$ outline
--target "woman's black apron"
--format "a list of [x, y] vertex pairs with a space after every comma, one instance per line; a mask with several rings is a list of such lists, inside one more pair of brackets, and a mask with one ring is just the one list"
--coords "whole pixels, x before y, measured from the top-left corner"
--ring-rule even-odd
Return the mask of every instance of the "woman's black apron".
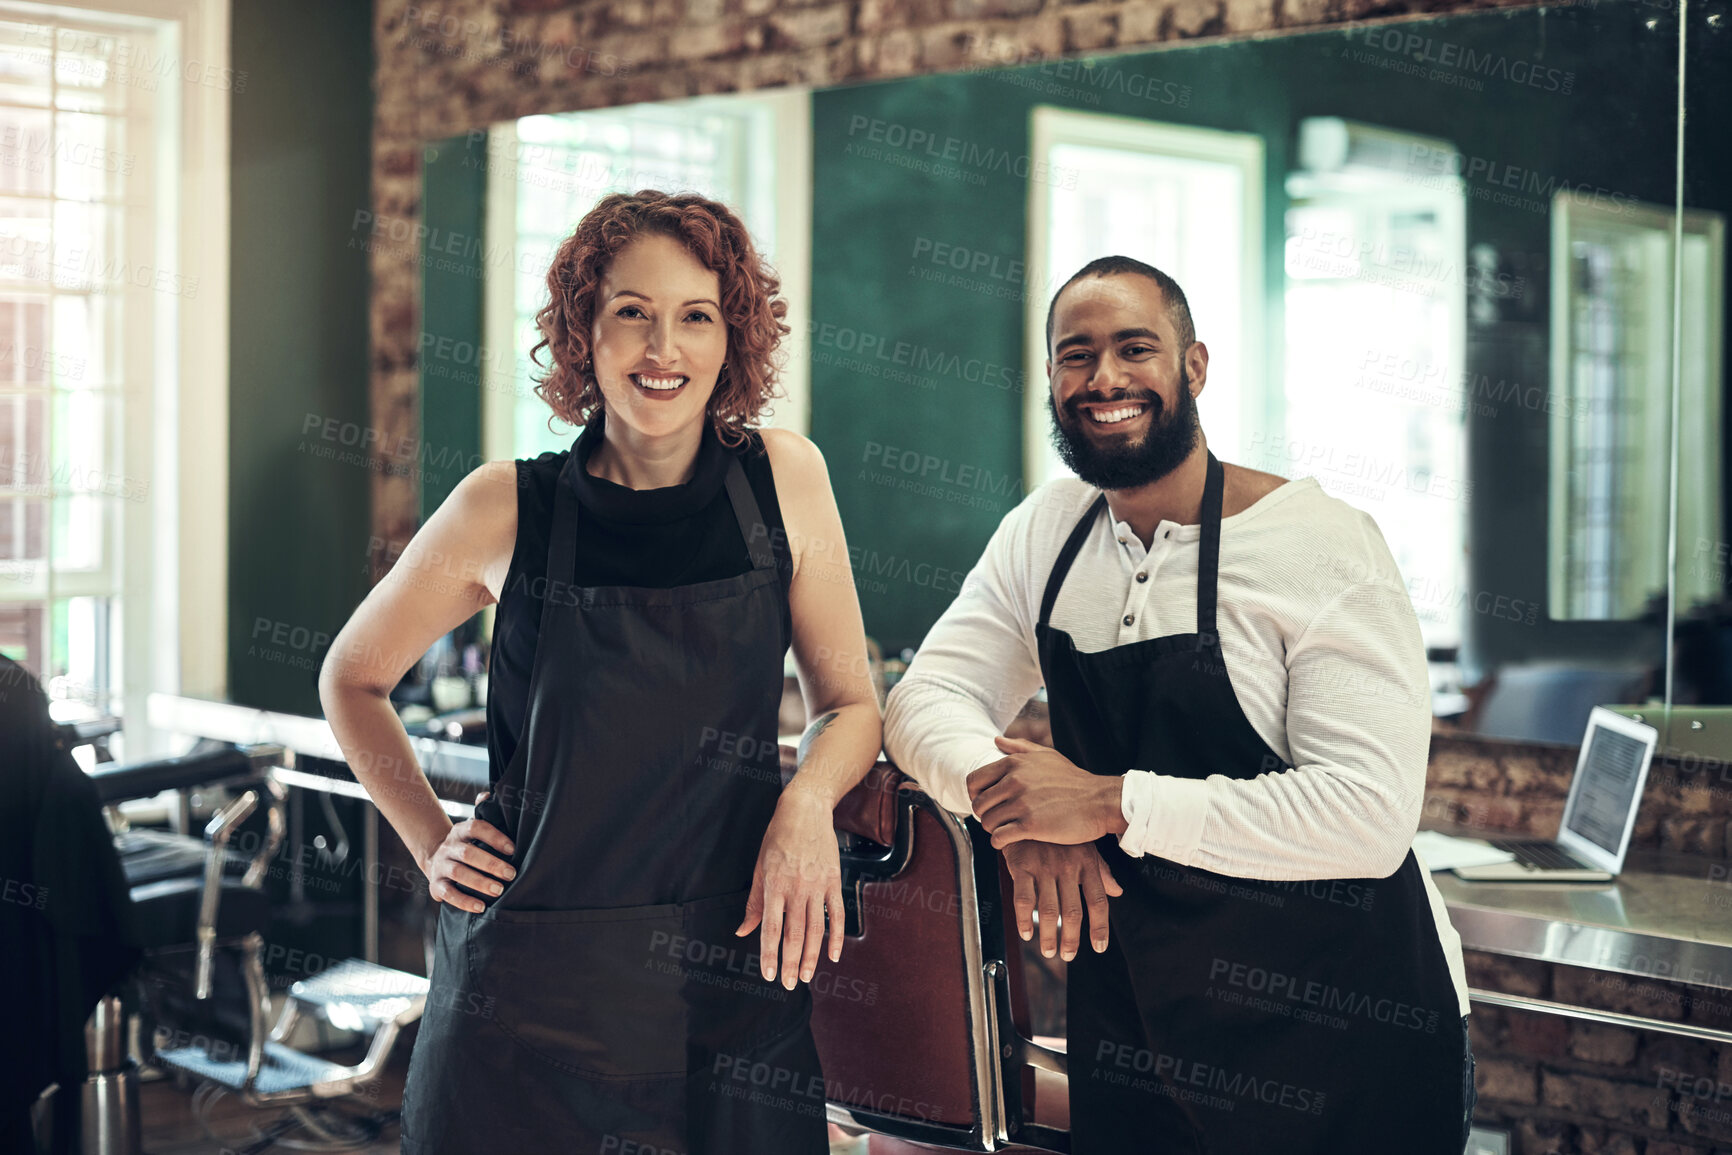
[[758, 852], [781, 791], [776, 726], [787, 646], [784, 594], [759, 507], [737, 457], [729, 457], [725, 485], [753, 566], [741, 576], [666, 589], [574, 586], [577, 450], [560, 473], [543, 588], [530, 590], [543, 604], [522, 739], [501, 779], [475, 812], [513, 838], [517, 875], [479, 916], [441, 904], [431, 986], [405, 1089], [401, 1132], [406, 1153], [545, 1152], [820, 1153], [826, 1150], [825, 1099], [819, 1061], [809, 1028], [810, 990], [804, 983], [791, 992], [761, 977], [758, 932], [738, 938]]
[[[1151, 855], [1133, 860], [1110, 835], [1096, 844], [1125, 892], [1110, 901], [1110, 947], [1100, 955], [1085, 945], [1068, 967], [1069, 1092], [1073, 1155], [1383, 1153], [1459, 1155], [1463, 1144], [1463, 1019], [1414, 854], [1389, 878], [1275, 882], [1223, 876]], [[1063, 579], [1106, 502], [1104, 495], [1092, 505], [1065, 543], [1045, 588], [1037, 632], [1056, 749], [1091, 773], [1120, 774], [1131, 768], [1193, 779], [1219, 774], [1240, 780], [1287, 768], [1249, 724], [1232, 689], [1215, 626], [1223, 470], [1210, 453], [1202, 509], [1196, 630], [1083, 654], [1048, 621]]]

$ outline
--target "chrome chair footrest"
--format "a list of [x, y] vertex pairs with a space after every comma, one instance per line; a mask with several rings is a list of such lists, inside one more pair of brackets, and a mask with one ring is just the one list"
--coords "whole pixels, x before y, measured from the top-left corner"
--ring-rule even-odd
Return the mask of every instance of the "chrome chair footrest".
[[[299, 1051], [279, 1043], [264, 1043], [262, 1064], [250, 1090], [261, 1095], [272, 1095], [311, 1090], [320, 1086], [343, 1083], [353, 1075], [353, 1069]], [[238, 1092], [245, 1086], [247, 1063], [244, 1056], [231, 1059], [215, 1059], [203, 1047], [190, 1046], [157, 1052], [157, 1062]]]
[[319, 1017], [340, 1028], [365, 1032], [381, 1023], [397, 1020], [404, 1012], [423, 1006], [430, 986], [426, 978], [359, 959], [347, 959], [312, 977], [295, 982], [289, 989], [289, 997], [301, 1012]]

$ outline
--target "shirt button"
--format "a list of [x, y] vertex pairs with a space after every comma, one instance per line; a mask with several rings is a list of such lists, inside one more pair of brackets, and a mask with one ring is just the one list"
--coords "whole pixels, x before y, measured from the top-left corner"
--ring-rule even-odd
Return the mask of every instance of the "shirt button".
[[1123, 545], [1127, 544], [1127, 539], [1124, 537], [1118, 537], [1117, 540], [1118, 544]]
[[1136, 576], [1136, 581], [1140, 583], [1146, 582], [1148, 579], [1147, 573], [1138, 573]]
[[1134, 614], [1128, 614], [1123, 619], [1123, 625], [1128, 627], [1134, 624], [1135, 617]]

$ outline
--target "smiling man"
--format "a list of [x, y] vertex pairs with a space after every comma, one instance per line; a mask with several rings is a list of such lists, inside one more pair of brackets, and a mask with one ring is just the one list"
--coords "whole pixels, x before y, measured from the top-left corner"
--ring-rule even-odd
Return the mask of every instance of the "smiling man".
[[[1007, 859], [1019, 929], [1029, 939], [1036, 908], [1043, 952], [1066, 958], [1072, 1152], [1385, 1153], [1460, 1155], [1474, 1102], [1460, 946], [1433, 884], [1410, 851], [1423, 794], [1431, 712], [1423, 642], [1399, 572], [1372, 518], [1325, 494], [1313, 478], [1294, 481], [1219, 462], [1209, 450], [1194, 406], [1210, 364], [1181, 288], [1160, 270], [1123, 256], [1089, 263], [1054, 296], [1046, 330], [1054, 441], [1076, 476], [1048, 482], [1007, 515], [955, 601], [936, 624], [888, 702], [885, 745], [895, 760], [948, 809], [978, 818]], [[1040, 685], [1046, 685], [1055, 750], [998, 736]], [[1085, 909], [1093, 950], [1078, 952]]]

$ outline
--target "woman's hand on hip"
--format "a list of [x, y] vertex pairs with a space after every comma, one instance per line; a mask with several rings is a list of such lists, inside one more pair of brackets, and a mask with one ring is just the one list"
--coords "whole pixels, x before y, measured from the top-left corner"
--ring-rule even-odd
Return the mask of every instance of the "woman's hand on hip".
[[[496, 896], [503, 892], [503, 882], [515, 878], [516, 870], [512, 865], [470, 840], [479, 840], [506, 857], [514, 854], [514, 845], [504, 833], [484, 820], [471, 818], [455, 824], [425, 864], [429, 893], [433, 899], [472, 913], [482, 913], [486, 908], [484, 903], [458, 889], [458, 884], [480, 893]], [[483, 792], [475, 797], [478, 805], [491, 792]]]
[[798, 981], [811, 981], [825, 936], [825, 915], [829, 912], [828, 953], [832, 962], [839, 960], [843, 941], [844, 917], [839, 851], [834, 831], [832, 810], [818, 794], [792, 790], [784, 791], [764, 837], [758, 857], [744, 919], [736, 934], [744, 936], [761, 924], [760, 959], [764, 979], [773, 981], [780, 975], [783, 985], [792, 991]]

